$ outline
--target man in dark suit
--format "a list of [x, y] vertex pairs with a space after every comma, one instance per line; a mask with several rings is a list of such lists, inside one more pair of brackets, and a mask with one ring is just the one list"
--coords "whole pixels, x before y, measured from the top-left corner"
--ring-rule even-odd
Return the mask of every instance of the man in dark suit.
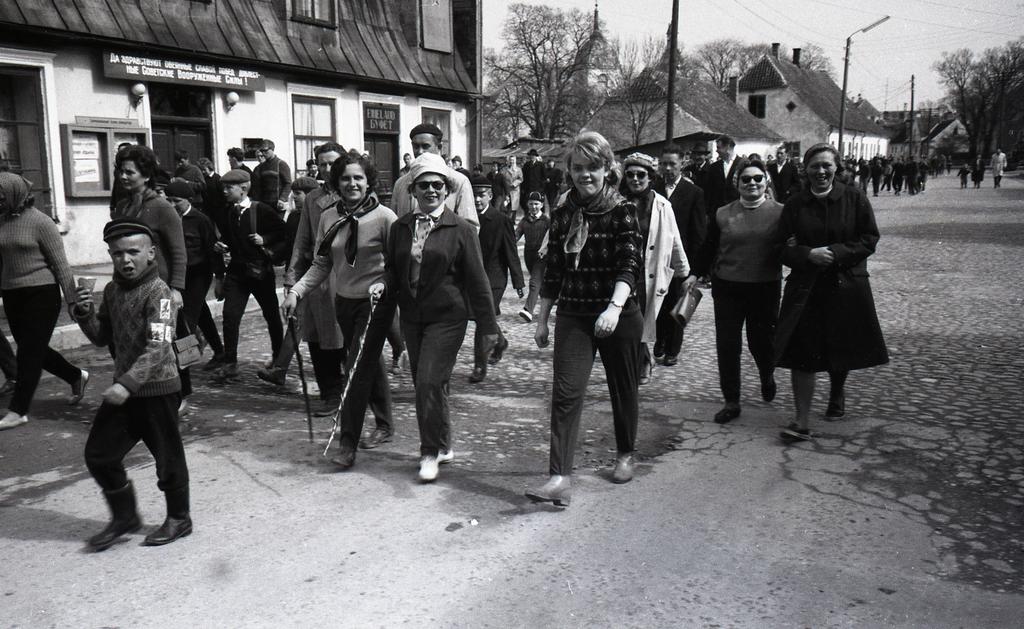
[[707, 178], [709, 165], [707, 158], [709, 151], [698, 149], [692, 152], [692, 160], [685, 165], [684, 170], [684, 174], [690, 181], [704, 192], [707, 184]]
[[779, 147], [776, 153], [776, 161], [767, 165], [769, 175], [773, 184], [777, 201], [784, 204], [791, 196], [800, 190], [799, 173], [795, 163], [791, 160], [785, 147]]
[[555, 159], [549, 158], [546, 165], [545, 172], [545, 184], [544, 191], [549, 209], [554, 209], [561, 191], [561, 188], [564, 178], [562, 170], [556, 167]]
[[718, 161], [712, 163], [708, 171], [707, 184], [704, 189], [706, 202], [706, 211], [710, 221], [717, 209], [739, 198], [739, 194], [734, 183], [737, 169], [741, 166], [735, 154], [735, 140], [727, 135], [721, 135], [716, 141], [716, 151], [719, 157]]
[[529, 194], [533, 192], [538, 192], [543, 193], [545, 189], [546, 179], [546, 170], [544, 164], [540, 161], [539, 152], [535, 149], [530, 149], [527, 156], [527, 160], [522, 167], [523, 179], [520, 190], [521, 191], [519, 202], [525, 216], [527, 209], [526, 205]]
[[[682, 176], [683, 150], [675, 145], [667, 145], [663, 150], [660, 162], [662, 173], [661, 181], [654, 187], [655, 191], [668, 199], [671, 204], [686, 256], [690, 260], [694, 260], [707, 234], [707, 215], [704, 204], [704, 194], [700, 188]], [[675, 278], [671, 283], [657, 320], [657, 334], [654, 350], [655, 360], [663, 358], [664, 366], [676, 365], [683, 338], [683, 330], [669, 313], [682, 294], [683, 280]]]
[[[513, 224], [508, 216], [492, 207], [492, 188], [486, 177], [479, 175], [471, 180], [477, 213], [480, 221], [479, 238], [484, 266], [492, 291], [495, 317], [500, 314], [500, 303], [511, 273], [512, 283], [519, 297], [523, 297], [525, 283], [517, 250]], [[470, 383], [478, 383], [486, 379], [487, 365], [497, 363], [508, 346], [507, 340], [499, 327], [497, 344], [488, 358], [485, 348], [487, 344], [479, 326], [474, 338], [475, 362], [473, 371], [469, 379]], [[529, 194], [542, 200], [541, 193], [536, 191]]]

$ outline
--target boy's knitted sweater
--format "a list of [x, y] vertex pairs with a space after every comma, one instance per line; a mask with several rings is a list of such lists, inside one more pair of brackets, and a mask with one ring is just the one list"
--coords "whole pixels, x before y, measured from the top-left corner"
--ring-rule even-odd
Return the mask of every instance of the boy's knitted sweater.
[[105, 287], [98, 313], [94, 307], [84, 314], [75, 309], [74, 314], [81, 328], [93, 343], [101, 347], [112, 343], [114, 348], [114, 381], [124, 386], [133, 397], [154, 397], [180, 391], [181, 387], [172, 343], [175, 337], [175, 313], [172, 304], [170, 287], [158, 276], [158, 267], [154, 262], [139, 277], [129, 280], [115, 274], [114, 280]]

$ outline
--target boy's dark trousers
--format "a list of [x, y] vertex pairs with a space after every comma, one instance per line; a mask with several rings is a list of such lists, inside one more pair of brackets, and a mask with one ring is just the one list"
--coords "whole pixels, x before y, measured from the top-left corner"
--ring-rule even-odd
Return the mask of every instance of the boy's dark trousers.
[[143, 441], [155, 459], [159, 489], [168, 494], [187, 494], [189, 476], [179, 427], [178, 408], [181, 398], [179, 392], [151, 397], [130, 397], [123, 405], [115, 406], [105, 403], [101, 405], [93, 422], [85, 447], [86, 464], [92, 476], [104, 491], [111, 492], [124, 488], [128, 482], [123, 460], [139, 441]]
[[250, 295], [254, 296], [261, 309], [263, 316], [267, 323], [273, 356], [277, 356], [280, 351], [284, 335], [283, 324], [279, 313], [274, 274], [270, 273], [264, 278], [255, 279], [241, 275], [245, 271], [232, 269], [226, 274], [224, 284], [225, 300], [222, 314], [226, 363], [237, 363], [237, 352], [241, 320]]

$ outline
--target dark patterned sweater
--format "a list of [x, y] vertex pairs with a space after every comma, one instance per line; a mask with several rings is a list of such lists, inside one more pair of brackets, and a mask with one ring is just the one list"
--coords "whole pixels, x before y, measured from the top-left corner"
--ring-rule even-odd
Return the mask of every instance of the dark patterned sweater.
[[154, 397], [180, 391], [181, 386], [172, 344], [175, 330], [175, 313], [172, 305], [170, 288], [158, 275], [158, 265], [152, 264], [137, 278], [128, 281], [115, 273], [114, 280], [106, 285], [98, 314], [94, 307], [85, 313], [75, 310], [74, 315], [81, 329], [92, 342], [102, 347], [112, 343], [114, 350], [114, 381], [124, 386], [133, 397]]
[[[540, 294], [542, 298], [558, 300], [558, 315], [596, 316], [605, 310], [611, 300], [616, 282], [623, 281], [632, 288], [637, 285], [643, 266], [641, 254], [641, 239], [638, 228], [636, 207], [630, 203], [624, 202], [604, 214], [583, 214], [588, 226], [588, 237], [579, 257], [579, 265], [574, 269], [564, 249], [564, 242], [571, 223], [573, 210], [566, 204], [552, 212], [547, 253], [547, 264]], [[627, 300], [626, 309], [637, 307], [632, 289], [631, 298]]]

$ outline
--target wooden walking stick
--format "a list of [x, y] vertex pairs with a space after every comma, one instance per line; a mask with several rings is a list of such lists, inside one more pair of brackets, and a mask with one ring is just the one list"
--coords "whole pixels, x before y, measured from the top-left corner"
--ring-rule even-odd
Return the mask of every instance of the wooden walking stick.
[[291, 315], [288, 319], [288, 330], [292, 340], [302, 388], [307, 419], [309, 442], [314, 443], [312, 415], [308, 392], [307, 383], [304, 372], [304, 365], [299, 340], [295, 328], [295, 317]]

